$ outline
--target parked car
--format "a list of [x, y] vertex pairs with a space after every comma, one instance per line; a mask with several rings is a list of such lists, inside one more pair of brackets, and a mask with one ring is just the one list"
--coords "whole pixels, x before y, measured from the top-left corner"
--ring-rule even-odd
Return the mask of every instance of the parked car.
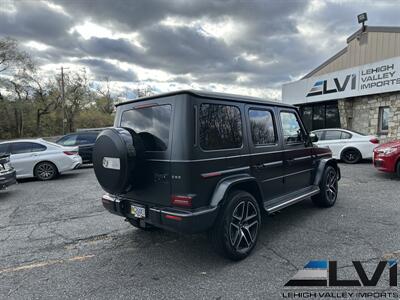
[[17, 179], [35, 177], [40, 180], [49, 180], [64, 172], [78, 168], [82, 164], [82, 160], [78, 153], [77, 147], [64, 147], [57, 144], [46, 141], [42, 139], [23, 139], [19, 140], [14, 140], [0, 143], [0, 152], [10, 153], [10, 160], [12, 165], [15, 169]]
[[0, 153], [0, 190], [6, 189], [7, 187], [16, 183], [16, 172], [15, 170], [10, 163], [10, 155], [7, 153]]
[[378, 147], [374, 149], [374, 160], [373, 158], [374, 165], [377, 169], [384, 172], [395, 173], [400, 177], [400, 140], [384, 143]]
[[146, 229], [153, 226], [177, 232], [190, 233], [208, 231], [210, 239], [217, 251], [234, 260], [244, 259], [251, 252], [256, 244], [261, 226], [261, 209], [271, 214], [297, 202], [311, 197], [317, 206], [332, 207], [337, 199], [340, 170], [328, 149], [313, 147], [312, 142], [316, 136], [309, 136], [301, 121], [297, 107], [250, 97], [194, 91], [180, 91], [117, 104], [115, 128], [107, 129], [100, 133], [95, 144], [93, 156], [94, 171], [99, 182], [106, 193], [102, 198], [103, 206], [113, 213], [124, 217], [135, 227]]
[[78, 146], [79, 150], [79, 155], [82, 157], [83, 163], [92, 163], [92, 159], [93, 147], [96, 139], [100, 131], [82, 131], [74, 133], [68, 134], [62, 137], [56, 141], [56, 143], [65, 146]]
[[344, 129], [335, 128], [331, 129], [324, 129], [312, 131], [318, 138], [318, 142], [314, 143], [319, 147], [329, 148], [332, 152], [333, 158], [337, 159], [349, 164], [354, 164], [363, 159], [372, 159], [373, 151], [379, 144], [379, 140], [374, 136], [365, 135], [357, 132]]

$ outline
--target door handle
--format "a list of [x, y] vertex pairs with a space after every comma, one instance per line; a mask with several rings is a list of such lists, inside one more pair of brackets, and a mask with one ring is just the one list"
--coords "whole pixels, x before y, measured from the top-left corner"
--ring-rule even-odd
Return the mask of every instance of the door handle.
[[264, 164], [256, 164], [258, 165], [254, 165], [255, 169], [260, 169], [264, 168]]
[[288, 165], [292, 165], [295, 161], [295, 159], [287, 159], [287, 161]]

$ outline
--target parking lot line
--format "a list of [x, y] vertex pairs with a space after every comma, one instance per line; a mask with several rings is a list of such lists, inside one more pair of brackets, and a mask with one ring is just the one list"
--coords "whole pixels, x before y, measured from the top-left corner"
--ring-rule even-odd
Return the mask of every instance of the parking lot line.
[[13, 267], [7, 268], [0, 270], [0, 274], [7, 273], [16, 272], [24, 270], [28, 270], [36, 268], [44, 267], [56, 264], [60, 264], [68, 262], [83, 261], [90, 258], [94, 257], [96, 255], [87, 255], [83, 256], [75, 256], [67, 259], [51, 260], [39, 262]]

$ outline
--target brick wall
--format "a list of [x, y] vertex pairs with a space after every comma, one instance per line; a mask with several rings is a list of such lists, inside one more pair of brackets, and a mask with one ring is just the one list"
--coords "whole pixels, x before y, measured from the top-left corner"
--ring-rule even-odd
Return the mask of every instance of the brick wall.
[[[346, 128], [364, 133], [378, 136], [382, 142], [384, 142], [396, 139], [400, 139], [400, 92], [388, 93], [365, 96], [347, 99], [342, 99], [338, 101], [338, 106], [340, 115], [340, 119], [342, 128]], [[389, 118], [389, 130], [387, 134], [378, 133], [379, 113], [379, 107], [383, 106], [387, 106], [390, 107]]]

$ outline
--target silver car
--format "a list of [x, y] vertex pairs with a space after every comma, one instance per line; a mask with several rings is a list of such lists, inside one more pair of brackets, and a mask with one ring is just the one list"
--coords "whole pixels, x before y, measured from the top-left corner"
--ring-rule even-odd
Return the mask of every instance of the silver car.
[[20, 139], [22, 140], [17, 140], [2, 142], [0, 144], [0, 153], [10, 153], [10, 159], [11, 165], [15, 168], [17, 179], [35, 177], [41, 180], [49, 180], [64, 172], [78, 168], [82, 163], [82, 159], [78, 154], [78, 147], [66, 147], [40, 139]]

